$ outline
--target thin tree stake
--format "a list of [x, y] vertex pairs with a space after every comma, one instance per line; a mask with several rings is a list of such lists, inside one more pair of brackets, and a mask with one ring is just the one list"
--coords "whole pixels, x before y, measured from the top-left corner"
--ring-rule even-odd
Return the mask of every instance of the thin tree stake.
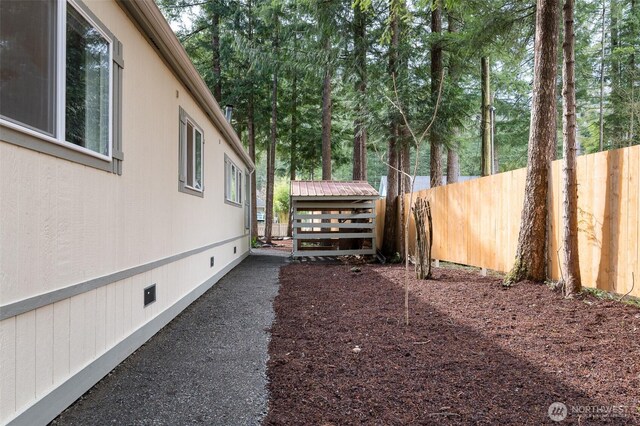
[[[431, 120], [427, 127], [418, 140], [409, 123], [405, 113], [402, 109], [396, 85], [395, 75], [392, 75], [393, 79], [394, 92], [397, 102], [392, 101], [385, 93], [385, 96], [392, 105], [399, 111], [402, 116], [406, 126], [410, 133], [414, 141], [416, 149], [416, 159], [414, 165], [414, 172], [411, 181], [411, 188], [409, 202], [410, 207], [413, 202], [413, 194], [419, 161], [419, 151], [421, 144], [433, 125], [437, 114], [441, 98], [444, 79], [444, 70], [441, 71], [440, 82], [438, 91], [438, 95]], [[405, 298], [405, 325], [409, 326], [408, 269], [408, 240], [410, 215], [405, 214], [406, 218], [404, 225], [405, 255], [405, 271], [404, 276]], [[404, 203], [404, 193], [400, 197], [400, 202]]]

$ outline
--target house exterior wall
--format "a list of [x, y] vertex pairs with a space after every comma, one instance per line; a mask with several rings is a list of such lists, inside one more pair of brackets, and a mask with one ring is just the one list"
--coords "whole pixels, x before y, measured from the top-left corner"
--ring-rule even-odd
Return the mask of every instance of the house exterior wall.
[[[113, 174], [7, 143], [0, 137], [0, 423], [46, 422], [92, 385], [249, 253], [249, 238], [243, 208], [224, 202], [224, 154], [246, 171], [249, 167], [229, 144], [123, 10], [113, 1], [84, 1], [87, 6], [124, 45], [122, 132], [124, 158], [122, 175]], [[204, 131], [204, 198], [178, 191], [179, 119], [181, 106]], [[143, 288], [156, 283], [157, 301], [143, 308]], [[211, 268], [210, 257], [216, 260]]]

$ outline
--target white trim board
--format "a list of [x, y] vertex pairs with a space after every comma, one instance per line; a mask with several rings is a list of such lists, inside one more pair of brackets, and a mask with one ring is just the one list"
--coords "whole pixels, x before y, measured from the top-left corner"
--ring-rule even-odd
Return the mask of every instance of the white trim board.
[[0, 306], [0, 321], [31, 311], [40, 307], [48, 305], [95, 289], [154, 269], [159, 267], [225, 244], [229, 243], [248, 236], [248, 233], [243, 235], [234, 237], [207, 245], [144, 264], [113, 273], [100, 277], [92, 279], [59, 289]]
[[319, 257], [323, 256], [330, 257], [336, 257], [348, 255], [375, 255], [376, 251], [373, 249], [366, 249], [344, 250], [301, 250], [297, 249], [299, 250], [294, 251], [292, 255], [294, 258], [305, 257]]
[[215, 284], [225, 275], [245, 259], [250, 253], [248, 252], [233, 261], [164, 311], [159, 314], [63, 383], [41, 398], [32, 405], [9, 421], [6, 426], [30, 425], [44, 425], [50, 422], [65, 409], [81, 396], [142, 345]]
[[306, 214], [295, 212], [293, 218], [296, 219], [360, 219], [375, 218], [375, 213], [339, 213], [331, 214], [333, 213], [317, 214], [310, 213]]

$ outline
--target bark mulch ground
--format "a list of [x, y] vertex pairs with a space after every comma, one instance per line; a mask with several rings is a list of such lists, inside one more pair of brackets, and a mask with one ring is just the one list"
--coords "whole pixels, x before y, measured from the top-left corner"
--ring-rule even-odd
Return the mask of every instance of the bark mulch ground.
[[410, 326], [403, 325], [403, 267], [361, 264], [361, 272], [351, 272], [352, 265], [293, 263], [281, 269], [279, 294], [275, 301], [276, 320], [272, 328], [268, 366], [270, 409], [264, 424], [275, 425], [290, 424], [342, 425], [363, 423], [389, 425], [430, 424], [555, 424], [547, 414], [551, 403], [562, 402], [567, 406], [568, 417], [560, 424], [640, 424], [640, 310], [635, 307], [590, 296], [577, 300], [568, 300], [541, 284], [524, 283], [503, 291], [500, 277], [482, 277], [476, 272], [444, 268], [435, 268], [435, 280], [425, 281], [410, 280]]

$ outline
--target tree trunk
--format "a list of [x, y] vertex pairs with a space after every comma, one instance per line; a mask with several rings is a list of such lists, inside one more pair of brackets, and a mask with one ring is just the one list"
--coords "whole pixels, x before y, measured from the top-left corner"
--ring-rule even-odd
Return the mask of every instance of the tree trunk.
[[388, 144], [388, 163], [387, 190], [385, 208], [385, 212], [384, 233], [382, 251], [385, 256], [393, 256], [396, 252], [397, 220], [398, 176], [398, 155], [396, 142], [397, 136], [397, 128], [393, 122], [391, 123], [390, 134]]
[[611, 91], [609, 97], [609, 104], [611, 107], [611, 112], [613, 119], [609, 121], [608, 127], [610, 128], [609, 134], [611, 143], [611, 149], [620, 148], [622, 143], [624, 128], [622, 121], [624, 114], [621, 110], [623, 109], [624, 97], [621, 72], [622, 69], [619, 57], [615, 53], [620, 47], [620, 26], [619, 21], [621, 10], [621, 5], [615, 0], [610, 0], [610, 41], [611, 45], [610, 50], [611, 71], [610, 78]]
[[604, 151], [604, 72], [605, 50], [606, 27], [605, 24], [606, 0], [602, 0], [601, 44], [600, 73], [600, 91], [599, 114], [599, 151]]
[[452, 148], [448, 148], [447, 153], [447, 183], [449, 184], [458, 182], [460, 173], [459, 158], [458, 152]]
[[493, 159], [491, 145], [491, 135], [492, 131], [491, 122], [491, 103], [490, 80], [490, 65], [488, 57], [481, 57], [482, 102], [481, 126], [482, 146], [482, 155], [481, 176], [488, 176], [492, 174], [492, 163]]
[[406, 245], [405, 241], [407, 237], [405, 234], [405, 223], [410, 213], [405, 210], [404, 195], [412, 191], [411, 184], [410, 150], [409, 139], [410, 135], [406, 125], [399, 125], [399, 142], [396, 143], [399, 145], [399, 156], [398, 160], [399, 164], [398, 178], [399, 194], [398, 203], [400, 203], [398, 207], [399, 222], [401, 225], [401, 231], [398, 237], [398, 245], [401, 259], [404, 259], [407, 254], [405, 250]]
[[[492, 130], [491, 141], [491, 145], [493, 160], [493, 166], [492, 173], [495, 174], [499, 172], [499, 147], [495, 142], [496, 128], [497, 128], [495, 116], [496, 116], [495, 112], [495, 108], [491, 108], [491, 118], [492, 116], [491, 122]], [[495, 99], [495, 94], [494, 97]]]
[[574, 0], [565, 0], [563, 9], [564, 23], [564, 36], [563, 51], [564, 55], [563, 70], [563, 111], [564, 115], [563, 126], [563, 175], [564, 179], [563, 190], [563, 223], [564, 231], [563, 240], [565, 293], [568, 297], [581, 291], [581, 280], [579, 264], [578, 241], [577, 198], [576, 154], [577, 156], [576, 135], [575, 63], [574, 4]]
[[[267, 182], [265, 210], [266, 210], [265, 227], [265, 241], [271, 244], [272, 236], [273, 212], [273, 204], [275, 172], [275, 164], [277, 137], [277, 108], [278, 86], [278, 65], [276, 64], [273, 74], [272, 87], [271, 129], [270, 136], [270, 141], [267, 152]], [[272, 44], [276, 60], [279, 56], [279, 41], [278, 37], [279, 21], [277, 13], [274, 19], [274, 38]]]
[[[436, 121], [436, 123], [430, 132], [430, 183], [432, 188], [441, 185], [443, 173], [442, 168], [443, 146], [443, 139]], [[443, 70], [443, 57], [441, 44], [440, 40], [435, 40], [431, 48], [431, 100], [434, 108], [437, 102]], [[435, 9], [433, 9], [431, 17], [431, 30], [433, 34], [440, 34], [442, 29], [441, 14], [441, 5], [438, 3]]]
[[[248, 146], [250, 159], [255, 163], [256, 159], [255, 130], [254, 103], [253, 86], [248, 96], [247, 113]], [[257, 209], [256, 177], [255, 170], [251, 175], [251, 182], [250, 186], [251, 196], [251, 239], [258, 239]]]
[[[634, 132], [635, 110], [636, 106], [635, 101], [635, 84], [637, 76], [635, 53], [635, 49], [630, 56], [630, 79], [631, 109], [630, 113], [629, 136], [628, 147], [633, 146], [635, 138]], [[640, 17], [636, 8], [636, 0], [631, 0], [631, 34], [638, 34], [639, 32]]]
[[[394, 110], [391, 114], [389, 128], [387, 180], [387, 190], [385, 208], [385, 212], [384, 233], [382, 251], [385, 256], [393, 256], [396, 252], [397, 220], [397, 202], [399, 186], [398, 183], [398, 171], [399, 167], [398, 150], [398, 142], [399, 122], [398, 113]], [[399, 37], [399, 18], [394, 4], [394, 0], [389, 0], [390, 18], [391, 42], [389, 48], [389, 66], [388, 71], [391, 78], [392, 82], [397, 78]]]
[[326, 58], [323, 86], [322, 103], [322, 180], [332, 180], [331, 147], [332, 106], [331, 91], [331, 79], [332, 75], [330, 61], [329, 57], [330, 41], [329, 35], [323, 35], [324, 39], [323, 48], [325, 52]]
[[[292, 80], [292, 99], [291, 122], [291, 134], [290, 157], [290, 180], [292, 181], [296, 180], [297, 164], [297, 148], [298, 142], [297, 125], [298, 127], [297, 118], [297, 75], [295, 71]], [[290, 205], [289, 218], [287, 230], [287, 236], [292, 237], [293, 211]]]
[[277, 137], [277, 103], [278, 81], [277, 73], [274, 72], [272, 83], [272, 101], [271, 124], [270, 142], [268, 146], [267, 155], [267, 179], [266, 202], [265, 211], [266, 209], [265, 228], [265, 241], [271, 244], [272, 236], [273, 212], [273, 204], [275, 172], [275, 156]]
[[430, 208], [430, 204], [427, 199], [418, 197], [415, 202], [414, 207], [414, 213], [416, 233], [416, 240], [415, 267], [417, 279], [426, 279], [431, 278], [431, 258], [432, 228]]
[[214, 83], [213, 94], [217, 102], [221, 103], [221, 92], [222, 88], [221, 77], [220, 52], [220, 42], [219, 19], [219, 13], [217, 9], [219, 5], [215, 1], [212, 8], [214, 8], [212, 16], [212, 63]]
[[[447, 149], [447, 184], [456, 183], [459, 179], [460, 170], [458, 149], [459, 145], [456, 140], [458, 133], [458, 128], [451, 128], [450, 131], [451, 136], [449, 142], [449, 146]], [[459, 65], [454, 53], [449, 56], [448, 72], [450, 84], [457, 88], [459, 84], [458, 78], [459, 70]], [[453, 11], [449, 11], [447, 15], [448, 23], [448, 30], [449, 34], [458, 32], [458, 23], [457, 18]]]
[[360, 5], [356, 5], [354, 9], [354, 55], [357, 79], [355, 86], [357, 101], [357, 116], [354, 122], [353, 170], [352, 175], [353, 180], [367, 180], [367, 175], [366, 165], [367, 159], [367, 130], [365, 125], [366, 109], [367, 65], [366, 60], [367, 45], [366, 38], [366, 12], [363, 11]]
[[[410, 121], [409, 112], [407, 108], [407, 97], [409, 80], [408, 77], [408, 62], [406, 59], [406, 49], [400, 48], [404, 41], [403, 26], [403, 22], [398, 20], [395, 32], [397, 36], [394, 41], [395, 59], [394, 70], [395, 74], [398, 103], [400, 110], [404, 113], [404, 117], [398, 111], [395, 115], [397, 130], [397, 136], [396, 143], [399, 155], [398, 180], [399, 194], [405, 194], [411, 192], [411, 164], [410, 149], [412, 141], [412, 137], [407, 122]], [[406, 219], [404, 208], [404, 203], [400, 207], [400, 223], [404, 224]], [[399, 11], [405, 9], [405, 0], [400, 0], [396, 2]], [[404, 235], [402, 235], [400, 240], [401, 254], [404, 258]]]
[[549, 171], [551, 151], [556, 135], [556, 74], [559, 9], [557, 0], [538, 0], [536, 12], [536, 32], [534, 48], [534, 73], [527, 173], [525, 188], [525, 195], [514, 267], [505, 279], [505, 284], [510, 284], [527, 279], [542, 281], [546, 278], [546, 257], [545, 253], [547, 232], [547, 218], [548, 214], [547, 201]]
[[357, 181], [367, 181], [367, 129], [363, 118], [357, 118], [354, 122], [354, 143], [353, 162], [354, 160], [352, 178]]
[[430, 184], [432, 188], [442, 185], [443, 180], [442, 163], [442, 159], [444, 151], [441, 139], [436, 133], [438, 133], [432, 129], [430, 137]]
[[[247, 120], [248, 142], [249, 155], [251, 160], [255, 166], [256, 160], [255, 127], [255, 101], [253, 81], [249, 80], [249, 85], [250, 83], [247, 106]], [[250, 174], [251, 220], [251, 238], [257, 240], [258, 236], [257, 209], [257, 204], [256, 171]], [[248, 38], [250, 42], [253, 40], [253, 25], [252, 4], [251, 0], [248, 0], [247, 6], [248, 8]]]
[[399, 125], [399, 138], [400, 142], [399, 159], [399, 170], [398, 174], [399, 190], [400, 194], [405, 194], [411, 192], [411, 182], [412, 178], [411, 169], [410, 144], [410, 139], [411, 137], [408, 128], [404, 125]]
[[[635, 110], [635, 93], [634, 95], [635, 87], [635, 82], [632, 78], [631, 85], [631, 107], [630, 116], [629, 133], [629, 137], [628, 146], [630, 147], [633, 145], [635, 137], [634, 136], [634, 132]], [[636, 71], [632, 67], [632, 72]], [[633, 79], [633, 74], [632, 77]]]

